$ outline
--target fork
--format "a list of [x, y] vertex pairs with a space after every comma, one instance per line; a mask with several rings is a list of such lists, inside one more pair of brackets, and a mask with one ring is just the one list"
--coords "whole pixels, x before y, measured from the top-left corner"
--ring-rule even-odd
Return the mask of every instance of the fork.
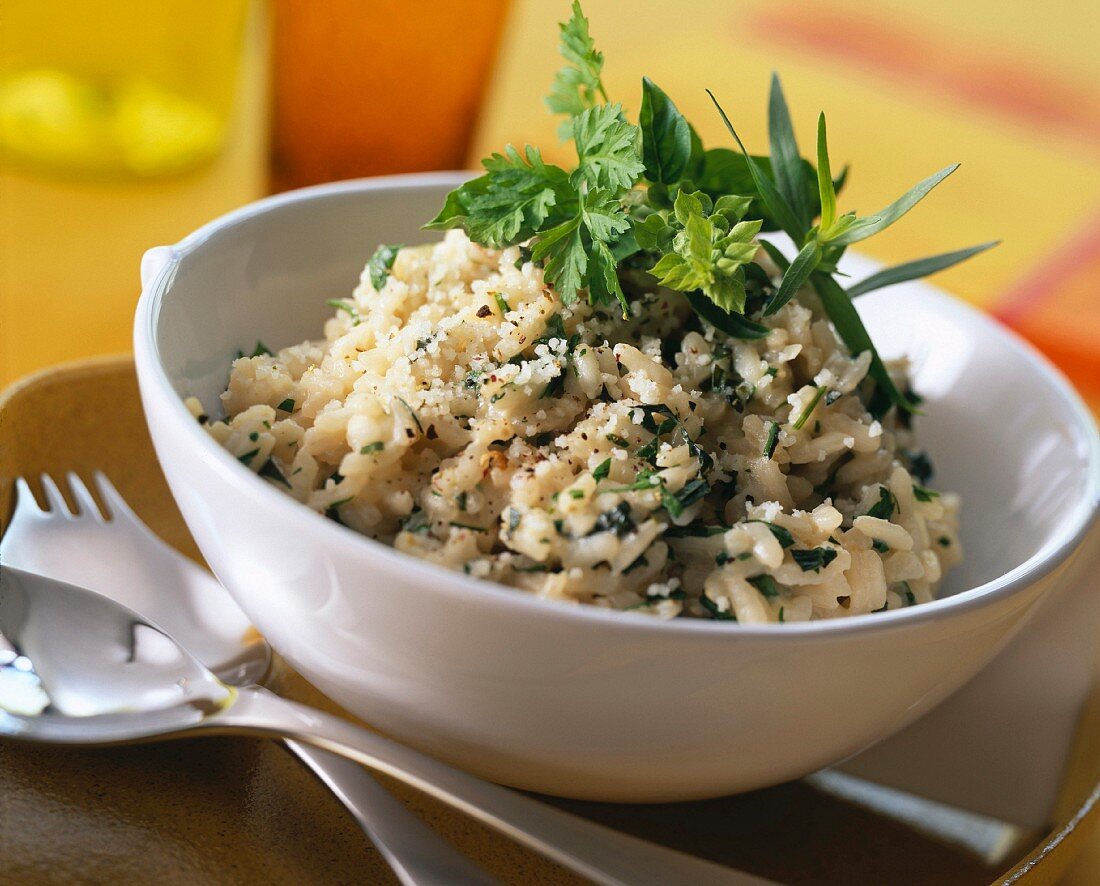
[[[110, 597], [169, 629], [204, 664], [211, 666], [225, 682], [243, 686], [260, 680], [268, 670], [270, 650], [223, 587], [210, 574], [161, 540], [139, 519], [104, 474], [96, 472], [94, 482], [106, 512], [76, 474], [67, 474], [69, 492], [78, 509], [70, 509], [57, 483], [47, 474], [40, 478], [47, 508], [40, 508], [24, 478], [16, 479], [16, 509], [0, 544], [0, 563], [84, 586]], [[362, 767], [341, 757], [290, 740], [285, 743], [344, 804], [404, 884], [415, 886], [462, 883], [487, 884], [497, 882], [451, 846], [392, 796]]]

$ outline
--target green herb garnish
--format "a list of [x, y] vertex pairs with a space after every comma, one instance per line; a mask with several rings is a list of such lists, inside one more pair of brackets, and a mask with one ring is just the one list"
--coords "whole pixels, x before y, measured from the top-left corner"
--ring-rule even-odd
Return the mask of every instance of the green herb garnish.
[[886, 486], [880, 486], [880, 496], [878, 501], [867, 511], [867, 516], [885, 520], [889, 520], [897, 507], [897, 503], [895, 497]]
[[377, 441], [363, 446], [359, 451], [361, 455], [366, 455], [381, 451], [384, 449], [384, 443], [381, 441]]
[[602, 462], [593, 470], [592, 475], [594, 479], [597, 483], [609, 476], [611, 465], [611, 458], [607, 458]]
[[796, 420], [793, 425], [796, 430], [801, 429], [809, 418], [825, 394], [827, 389], [825, 385], [817, 387], [816, 391], [810, 402], [806, 406]]
[[268, 459], [258, 472], [259, 475], [273, 480], [277, 482], [281, 483], [289, 488], [290, 484], [284, 475], [276, 466], [273, 460]]
[[[769, 157], [750, 155], [714, 95], [710, 95], [737, 148], [705, 148], [672, 99], [651, 80], [644, 77], [637, 126], [608, 95], [602, 80], [603, 56], [596, 48], [579, 2], [574, 2], [570, 19], [561, 25], [561, 51], [566, 63], [556, 76], [546, 103], [552, 112], [565, 115], [559, 134], [573, 143], [577, 158], [571, 170], [545, 162], [538, 148], [508, 146], [483, 161], [485, 173], [452, 191], [428, 229], [463, 228], [474, 242], [496, 248], [530, 243], [531, 259], [542, 264], [545, 277], [567, 305], [584, 296], [593, 304], [619, 303], [625, 315], [630, 310], [619, 272], [629, 270], [632, 287], [638, 272], [648, 272], [648, 281], [680, 291], [702, 320], [736, 338], [762, 338], [769, 330], [759, 320], [777, 312], [804, 286], [812, 286], [851, 354], [871, 351], [871, 412], [878, 417], [892, 406], [915, 412], [917, 403], [895, 387], [851, 301], [855, 295], [945, 269], [990, 247], [991, 243], [907, 263], [878, 273], [845, 290], [833, 276], [846, 247], [880, 232], [903, 216], [958, 166], [945, 167], [878, 212], [864, 217], [837, 209], [837, 194], [846, 179], [846, 169], [833, 178], [824, 114], [818, 118], [815, 163], [802, 157], [778, 76], [773, 78], [768, 107]], [[790, 259], [771, 243], [756, 240], [760, 231], [779, 228], [795, 242], [796, 256]], [[761, 247], [782, 273], [777, 283], [756, 260]]]
[[273, 356], [273, 354], [269, 348], [261, 341], [257, 340], [256, 344], [252, 352], [249, 356], [253, 358], [260, 356]]
[[736, 621], [736, 618], [732, 612], [719, 608], [718, 604], [714, 601], [703, 591], [700, 596], [699, 601], [703, 608], [716, 620], [731, 620]]
[[612, 434], [606, 434], [606, 439], [621, 448], [629, 447], [629, 443], [627, 440], [620, 436]]
[[748, 582], [756, 588], [765, 598], [772, 599], [779, 596], [779, 591], [773, 577], [765, 574], [749, 578]]
[[380, 244], [375, 251], [368, 263], [368, 271], [372, 285], [376, 291], [380, 291], [386, 283], [397, 255], [402, 246], [401, 244], [392, 245]]
[[762, 451], [763, 457], [771, 459], [777, 446], [779, 430], [779, 424], [774, 421], [770, 421], [767, 436]]
[[257, 448], [238, 456], [238, 461], [245, 465], [250, 465], [255, 456], [261, 451]]
[[789, 530], [772, 522], [761, 520], [749, 520], [745, 522], [756, 523], [760, 523], [766, 526], [784, 549], [794, 546], [795, 541]]
[[837, 556], [837, 549], [826, 547], [818, 547], [811, 549], [791, 550], [792, 557], [802, 570], [816, 572], [830, 564]]
[[410, 415], [419, 433], [423, 434], [424, 432], [420, 419], [417, 414], [404, 398], [398, 396], [394, 397], [403, 405]]
[[279, 410], [289, 412], [293, 412], [296, 404], [295, 400], [291, 398], [285, 398], [276, 408]]
[[342, 299], [329, 299], [324, 303], [329, 307], [347, 313], [352, 322], [353, 327], [359, 325], [362, 320], [357, 309], [348, 300]]
[[917, 484], [913, 484], [912, 488], [914, 496], [918, 502], [930, 502], [939, 496], [940, 492], [926, 488]]
[[486, 532], [488, 531], [486, 527], [476, 525], [458, 521], [450, 521], [449, 525], [453, 527], [465, 529], [478, 532]]

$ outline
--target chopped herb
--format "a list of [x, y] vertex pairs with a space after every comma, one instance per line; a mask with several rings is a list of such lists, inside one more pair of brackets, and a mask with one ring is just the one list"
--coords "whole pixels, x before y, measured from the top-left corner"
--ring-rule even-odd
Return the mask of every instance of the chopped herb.
[[731, 558], [730, 554], [725, 551], [721, 551], [715, 555], [715, 561], [716, 565], [721, 566], [725, 565]]
[[480, 370], [472, 370], [464, 377], [463, 386], [468, 389], [475, 389], [479, 386], [481, 377], [484, 373]]
[[335, 503], [327, 508], [324, 513], [325, 517], [341, 525], [345, 525], [340, 516], [338, 508], [341, 503]]
[[550, 570], [547, 564], [539, 563], [532, 564], [534, 565], [519, 567], [521, 566], [512, 566], [514, 572], [523, 573], [531, 573], [546, 572]]
[[917, 602], [916, 598], [908, 582], [903, 581], [901, 584], [906, 602], [906, 606], [914, 606]]
[[480, 526], [457, 521], [450, 521], [450, 525], [453, 527], [479, 532], [488, 532], [487, 528]]
[[253, 459], [260, 451], [258, 448], [238, 456], [238, 461], [245, 465], [249, 465]]
[[711, 537], [723, 534], [732, 527], [721, 525], [709, 525], [696, 521], [684, 526], [669, 525], [666, 529], [664, 535], [669, 538], [690, 537]]
[[594, 469], [592, 475], [594, 479], [597, 483], [609, 476], [612, 458], [607, 458]]
[[606, 439], [618, 446], [624, 448], [629, 447], [629, 443], [627, 440], [620, 436], [612, 434], [607, 434]]
[[792, 547], [795, 542], [793, 537], [789, 530], [772, 522], [761, 520], [749, 520], [745, 522], [756, 523], [761, 523], [768, 527], [773, 535], [784, 549]]
[[765, 598], [772, 599], [779, 596], [779, 590], [772, 576], [765, 574], [747, 579]]
[[923, 451], [906, 451], [904, 455], [908, 465], [908, 469], [913, 478], [919, 483], [926, 486], [931, 480], [934, 472], [932, 463], [927, 454]]
[[563, 373], [559, 375], [552, 377], [540, 395], [539, 399], [558, 398], [564, 391], [565, 378]]
[[502, 316], [506, 314], [511, 310], [505, 298], [502, 293], [495, 291], [492, 294]]
[[409, 413], [418, 431], [423, 435], [423, 428], [420, 420], [417, 414], [407, 402], [399, 396], [394, 398], [401, 402]]
[[465, 511], [467, 506], [467, 492], [463, 491], [456, 496], [456, 505], [460, 511]]
[[941, 495], [938, 491], [932, 490], [916, 484], [913, 484], [912, 488], [914, 496], [919, 502], [929, 502]]
[[384, 443], [381, 441], [377, 441], [363, 446], [359, 451], [361, 455], [365, 455], [381, 451], [384, 449]]
[[636, 569], [650, 565], [643, 553], [630, 564], [626, 568], [622, 570], [622, 574], [627, 574]]
[[291, 398], [286, 398], [277, 407], [278, 410], [289, 412], [293, 412], [296, 404], [295, 400]]
[[613, 531], [617, 536], [622, 537], [633, 531], [636, 527], [631, 517], [630, 505], [624, 501], [615, 507], [600, 514], [596, 521], [595, 527], [590, 534], [607, 531]]
[[579, 489], [573, 489], [569, 490], [571, 499], [578, 500], [585, 498], [585, 494], [583, 490]]
[[816, 572], [830, 564], [837, 556], [837, 549], [826, 547], [816, 547], [812, 549], [791, 550], [791, 554], [794, 560], [804, 572], [812, 571]]
[[380, 243], [368, 263], [368, 270], [372, 285], [376, 291], [380, 291], [386, 283], [398, 252], [402, 248], [401, 244], [389, 245]]
[[719, 607], [717, 603], [714, 601], [703, 591], [700, 596], [699, 601], [703, 608], [716, 620], [728, 620], [737, 621], [733, 613]]
[[269, 459], [258, 472], [259, 475], [281, 483], [285, 485], [289, 488], [290, 484], [280, 470], [276, 466], [273, 460]]
[[498, 402], [506, 396], [507, 396], [509, 389], [514, 387], [513, 382], [507, 382], [495, 393], [490, 398], [490, 403], [494, 403]]
[[252, 443], [258, 441], [259, 437], [259, 433], [254, 431], [249, 434], [249, 439]]
[[767, 436], [763, 447], [762, 454], [765, 458], [771, 459], [777, 446], [779, 430], [779, 424], [774, 421], [770, 421]]
[[785, 610], [783, 606], [780, 606], [778, 614], [778, 620], [781, 624], [785, 621], [784, 614], [785, 614]]
[[778, 368], [774, 367], [769, 367], [764, 374], [773, 378], [777, 376], [778, 372]]
[[834, 389], [827, 392], [824, 399], [825, 406], [830, 406], [844, 395], [840, 391]]
[[886, 553], [890, 550], [889, 546], [885, 543], [879, 540], [874, 540], [872, 543], [872, 548], [876, 551], [881, 554]]
[[253, 358], [261, 356], [272, 356], [272, 353], [262, 341], [257, 340], [255, 347], [250, 356]]
[[351, 320], [353, 326], [360, 325], [361, 318], [356, 308], [345, 299], [331, 299], [324, 302], [327, 306], [347, 313]]
[[711, 490], [708, 482], [701, 476], [688, 482], [676, 493], [669, 492], [662, 484], [662, 503], [668, 513], [673, 517], [679, 517], [686, 508], [703, 498]]
[[866, 515], [888, 521], [898, 506], [895, 497], [886, 486], [880, 486], [880, 496], [878, 501], [870, 509]]
[[826, 392], [826, 386], [822, 385], [817, 387], [815, 394], [794, 423], [793, 427], [797, 430], [802, 428], [819, 403]]
[[548, 344], [551, 339], [556, 338], [563, 341], [567, 339], [564, 323], [560, 314], [554, 313], [547, 321], [544, 334], [536, 343]]
[[651, 463], [655, 463], [656, 456], [659, 450], [660, 442], [660, 437], [655, 437], [636, 451], [636, 456]]
[[944, 547], [948, 547], [952, 544], [951, 539], [946, 536], [940, 536], [937, 540], [938, 544]]
[[425, 513], [417, 507], [406, 519], [402, 527], [403, 531], [410, 532], [416, 534], [427, 534], [430, 528], [430, 523]]

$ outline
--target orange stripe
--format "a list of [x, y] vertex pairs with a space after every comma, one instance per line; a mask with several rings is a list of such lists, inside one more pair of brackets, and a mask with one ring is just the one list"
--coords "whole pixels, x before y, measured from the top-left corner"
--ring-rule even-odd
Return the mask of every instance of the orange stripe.
[[919, 23], [867, 17], [862, 11], [858, 16], [837, 5], [815, 4], [813, 15], [806, 15], [801, 5], [772, 2], [755, 8], [748, 22], [759, 37], [864, 69], [941, 95], [1026, 124], [1058, 129], [1100, 144], [1100, 92], [1081, 87], [1020, 57], [1016, 51], [984, 49], [975, 45], [972, 37], [949, 44], [919, 33]]
[[[1083, 271], [1091, 265], [1100, 266], [1100, 210], [1070, 237], [1060, 238], [1061, 245], [1001, 298], [994, 310], [995, 315], [1010, 325], [1016, 325], [1059, 290], [1064, 281]], [[1097, 281], [1100, 290], [1100, 276]]]

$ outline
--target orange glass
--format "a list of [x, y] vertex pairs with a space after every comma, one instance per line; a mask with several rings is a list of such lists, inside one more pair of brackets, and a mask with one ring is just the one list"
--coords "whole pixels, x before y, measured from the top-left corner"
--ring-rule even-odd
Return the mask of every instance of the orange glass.
[[409, 171], [462, 168], [489, 78], [510, 2], [504, 0], [274, 0], [274, 85], [273, 186], [280, 189], [351, 177]]

